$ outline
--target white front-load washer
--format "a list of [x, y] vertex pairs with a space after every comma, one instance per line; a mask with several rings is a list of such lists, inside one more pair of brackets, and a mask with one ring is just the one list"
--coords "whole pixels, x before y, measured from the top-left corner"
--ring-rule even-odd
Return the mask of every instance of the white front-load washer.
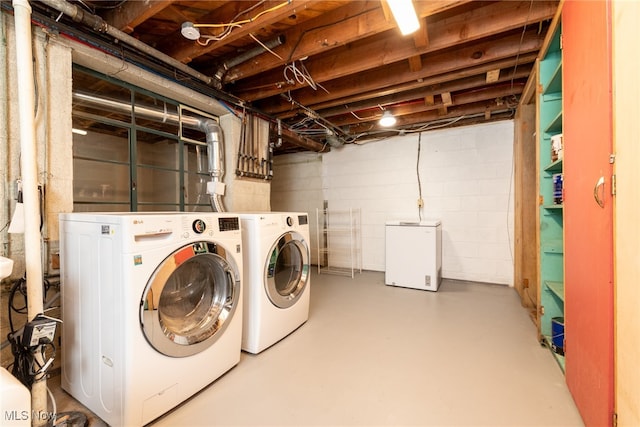
[[73, 213], [60, 215], [60, 242], [62, 297], [62, 388], [112, 426], [141, 426], [162, 415], [211, 383], [240, 361], [242, 329], [242, 241], [239, 219], [236, 215], [223, 213], [165, 213]]
[[295, 212], [265, 212], [263, 213], [239, 213], [245, 254], [244, 265], [244, 314], [242, 344], [242, 349], [250, 353], [257, 354], [287, 336], [308, 320], [310, 299], [310, 252], [308, 214]]

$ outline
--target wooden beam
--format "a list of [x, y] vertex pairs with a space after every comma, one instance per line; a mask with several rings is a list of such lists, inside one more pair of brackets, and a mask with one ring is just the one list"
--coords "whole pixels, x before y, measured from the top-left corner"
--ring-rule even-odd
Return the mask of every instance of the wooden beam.
[[328, 146], [324, 144], [315, 141], [303, 136], [297, 134], [290, 129], [283, 126], [282, 133], [282, 137], [287, 141], [293, 144], [311, 151], [320, 152], [329, 152]]
[[136, 27], [172, 4], [176, 0], [148, 0], [146, 1], [139, 1], [127, 2], [105, 13], [104, 18], [108, 24], [126, 33], [132, 33]]
[[425, 106], [431, 106], [435, 105], [435, 101], [433, 94], [428, 95], [424, 96]]
[[450, 92], [445, 92], [441, 94], [442, 102], [442, 103], [444, 106], [448, 106], [453, 104]]
[[427, 23], [426, 19], [421, 19], [420, 27], [415, 33], [413, 37], [414, 41], [414, 46], [417, 48], [427, 48], [429, 45], [429, 40]]
[[[396, 25], [394, 20], [387, 20], [379, 2], [371, 9], [371, 2], [351, 1], [344, 6], [317, 18], [300, 24], [284, 33], [284, 39], [294, 41], [274, 50], [279, 55], [292, 61], [305, 57], [310, 57], [337, 47], [345, 46], [356, 41], [393, 29]], [[282, 62], [272, 55], [263, 55], [253, 59], [252, 64], [242, 64], [232, 69], [225, 82], [230, 82], [249, 77], [280, 66]], [[440, 0], [438, 1], [420, 2], [416, 5], [419, 16], [424, 17], [470, 2], [467, 0]]]
[[[446, 102], [443, 96], [443, 103], [436, 103], [432, 105], [427, 105], [422, 102], [411, 102], [398, 105], [392, 108], [394, 115], [398, 118], [419, 113], [436, 110], [440, 110], [445, 111], [449, 108], [482, 102], [489, 102], [497, 107], [506, 108], [505, 106], [498, 103], [496, 99], [505, 97], [513, 94], [518, 95], [524, 86], [524, 79], [511, 86], [511, 82], [505, 82], [502, 84], [482, 89], [473, 89], [463, 92], [450, 95], [450, 102]], [[379, 109], [374, 108], [362, 111], [357, 111], [356, 117], [351, 114], [344, 114], [332, 117], [328, 120], [334, 125], [340, 127], [368, 122], [377, 121], [380, 115]], [[487, 113], [484, 109], [482, 112]]]
[[[235, 29], [226, 37], [223, 40], [212, 42], [205, 46], [203, 46], [194, 41], [188, 40], [182, 37], [178, 33], [175, 38], [168, 39], [160, 48], [160, 50], [180, 61], [185, 63], [189, 62], [193, 59], [206, 54], [227, 45], [245, 37], [249, 37], [249, 34], [257, 32], [262, 28], [277, 23], [303, 9], [308, 7], [316, 0], [296, 0], [287, 5], [270, 12], [264, 14], [254, 21], [243, 25]], [[202, 24], [220, 22], [221, 18], [221, 14], [220, 10], [214, 10], [213, 12], [201, 18], [201, 21], [195, 24]], [[259, 8], [251, 11], [251, 16], [255, 16], [273, 6], [273, 5], [266, 3]], [[235, 8], [234, 3], [243, 3], [241, 2], [227, 2], [229, 8]], [[201, 33], [206, 34], [208, 30], [203, 28]], [[234, 15], [229, 15], [229, 21]]]
[[[291, 55], [293, 59], [309, 56], [310, 60], [305, 65], [316, 82], [323, 82], [329, 79], [404, 60], [410, 57], [453, 47], [459, 44], [477, 40], [549, 18], [555, 13], [557, 3], [553, 1], [536, 1], [531, 4], [531, 14], [529, 10], [530, 2], [517, 2], [495, 2], [452, 17], [434, 22], [429, 27], [430, 36], [428, 46], [416, 47], [412, 41], [404, 38], [372, 37], [359, 47], [362, 54], [355, 56], [347, 41], [355, 29], [362, 27], [369, 28], [370, 21], [360, 22], [361, 17], [356, 17], [354, 21], [349, 20], [351, 28], [344, 27], [340, 32], [335, 25], [311, 32], [302, 37], [295, 48], [295, 55], [290, 54], [291, 45], [273, 50], [285, 59]], [[247, 63], [241, 64], [231, 69], [224, 78], [226, 84], [258, 74], [282, 65], [282, 61], [270, 54], [264, 54]], [[330, 49], [334, 48], [331, 55], [324, 55], [320, 58], [314, 60], [313, 55]], [[273, 74], [273, 82], [281, 77], [281, 69]], [[378, 8], [379, 21], [385, 20]], [[361, 31], [356, 36], [361, 38], [367, 35]], [[285, 35], [286, 40], [299, 40], [290, 36]], [[438, 2], [418, 2], [421, 4]], [[343, 34], [340, 40], [335, 38]], [[356, 4], [360, 2], [349, 2]]]
[[535, 103], [536, 90], [538, 77], [538, 72], [539, 68], [538, 59], [536, 62], [527, 82], [520, 100], [520, 105]]
[[[462, 91], [485, 85], [485, 73], [487, 69], [495, 68], [496, 64], [505, 70], [515, 66], [516, 62], [515, 58], [508, 59], [472, 67], [423, 79], [419, 82], [412, 81], [370, 92], [358, 92], [349, 96], [336, 98], [306, 105], [326, 118], [352, 111], [358, 111], [376, 106], [381, 103], [385, 105], [405, 102], [434, 95], [444, 90], [452, 92]], [[532, 63], [537, 57], [536, 53], [532, 53], [518, 57], [518, 66], [515, 75], [512, 68], [509, 72], [502, 73], [499, 82], [509, 81], [513, 79], [527, 78], [532, 69]], [[278, 100], [278, 103], [260, 104], [262, 110], [283, 119], [295, 116], [298, 110], [292, 109], [290, 103]], [[371, 102], [372, 97], [376, 99], [375, 103]]]
[[410, 71], [415, 72], [419, 72], [422, 68], [422, 64], [421, 57], [418, 55], [411, 57], [408, 59], [409, 63], [409, 67]]
[[385, 21], [391, 24], [395, 25], [394, 19], [387, 0], [380, 0], [380, 4], [383, 14]]
[[490, 110], [486, 110], [485, 113], [485, 120], [489, 120], [491, 117], [491, 112]]
[[[322, 83], [323, 87], [329, 92], [308, 90], [292, 92], [293, 98], [304, 105], [309, 105], [326, 100], [348, 96], [360, 92], [380, 91], [385, 88], [407, 82], [418, 82], [422, 79], [440, 74], [459, 72], [462, 69], [485, 63], [537, 52], [542, 42], [543, 35], [538, 34], [537, 29], [533, 28], [525, 33], [524, 37], [520, 34], [516, 34], [496, 40], [466, 44], [463, 48], [430, 54], [423, 59], [433, 65], [418, 72], [410, 72], [404, 63], [395, 63], [367, 71], [367, 67], [360, 70], [346, 73], [347, 77]], [[254, 101], [294, 90], [304, 86], [297, 85], [281, 87], [238, 88], [236, 95], [241, 98], [250, 101]], [[336, 63], [323, 65], [328, 68], [339, 67]], [[484, 53], [477, 60], [475, 54], [480, 51]], [[315, 80], [315, 73], [307, 67], [311, 75]]]
[[487, 72], [486, 79], [486, 83], [488, 83], [488, 84], [496, 82], [499, 78], [500, 73], [500, 69], [495, 69], [497, 70], [492, 70]]
[[[489, 100], [476, 103], [459, 106], [453, 106], [447, 109], [446, 114], [441, 114], [440, 110], [432, 110], [404, 116], [398, 117], [396, 127], [405, 127], [414, 124], [423, 124], [431, 121], [440, 120], [444, 118], [458, 118], [462, 116], [480, 115], [480, 119], [484, 119], [484, 112], [488, 109], [495, 113], [509, 110], [503, 106], [497, 106], [494, 100]], [[357, 134], [369, 131], [371, 130], [371, 122], [363, 122], [349, 127], [348, 129], [351, 134]], [[492, 112], [492, 117], [495, 117]]]

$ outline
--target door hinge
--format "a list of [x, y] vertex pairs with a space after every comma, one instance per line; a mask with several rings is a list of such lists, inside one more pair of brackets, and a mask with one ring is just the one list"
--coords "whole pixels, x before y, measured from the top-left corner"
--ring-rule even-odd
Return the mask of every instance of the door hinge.
[[610, 154], [609, 158], [609, 162], [610, 164], [614, 164], [616, 159], [616, 154]]
[[613, 413], [612, 426], [613, 427], [617, 427], [618, 423], [618, 418], [617, 413]]
[[616, 175], [614, 174], [612, 175], [611, 184], [611, 192], [612, 196], [615, 196], [616, 194]]

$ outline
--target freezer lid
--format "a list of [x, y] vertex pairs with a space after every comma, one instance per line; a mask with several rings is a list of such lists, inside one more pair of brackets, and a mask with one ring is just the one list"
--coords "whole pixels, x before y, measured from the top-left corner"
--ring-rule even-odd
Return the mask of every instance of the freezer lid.
[[412, 226], [417, 227], [415, 226], [428, 227], [435, 227], [441, 225], [441, 220], [437, 219], [430, 219], [428, 220], [417, 221], [413, 220], [399, 220], [387, 221], [386, 224], [388, 226]]

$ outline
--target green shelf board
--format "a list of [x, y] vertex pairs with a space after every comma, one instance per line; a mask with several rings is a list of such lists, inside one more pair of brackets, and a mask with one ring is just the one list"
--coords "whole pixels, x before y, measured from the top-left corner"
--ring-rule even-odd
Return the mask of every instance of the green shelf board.
[[547, 85], [544, 89], [544, 94], [560, 94], [561, 97], [562, 87], [562, 62], [559, 62], [556, 68], [553, 72], [550, 80]]
[[554, 211], [561, 210], [563, 209], [563, 205], [561, 204], [554, 204], [552, 205], [544, 205], [543, 208], [547, 210]]
[[550, 164], [544, 168], [545, 171], [550, 172], [561, 172], [563, 168], [563, 159], [558, 159]]
[[545, 132], [550, 134], [554, 134], [559, 133], [562, 129], [562, 111], [560, 111], [550, 122], [548, 126], [546, 127]]
[[547, 93], [542, 95], [542, 101], [545, 102], [555, 101], [562, 100], [563, 96], [562, 97], [562, 93]]
[[564, 302], [564, 283], [559, 281], [544, 281], [545, 286], [556, 296], [561, 300]]
[[542, 251], [546, 253], [559, 254], [563, 254], [563, 241], [561, 240], [549, 240], [549, 241], [542, 243], [541, 246]]

